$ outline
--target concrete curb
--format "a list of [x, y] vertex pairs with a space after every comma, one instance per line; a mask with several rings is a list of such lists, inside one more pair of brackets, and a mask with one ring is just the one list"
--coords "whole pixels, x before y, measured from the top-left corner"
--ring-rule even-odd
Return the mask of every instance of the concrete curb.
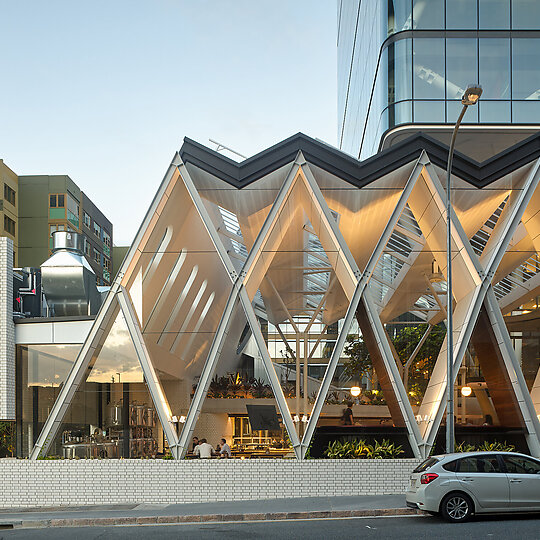
[[314, 519], [337, 518], [370, 517], [392, 516], [423, 515], [420, 511], [409, 508], [392, 508], [388, 509], [375, 509], [328, 511], [292, 512], [233, 514], [210, 514], [200, 515], [128, 517], [91, 518], [28, 520], [20, 520], [12, 521], [5, 519], [0, 520], [0, 529], [14, 528], [84, 527], [115, 526], [152, 525], [163, 525], [183, 523], [195, 523], [241, 521], [271, 521], [295, 519]]

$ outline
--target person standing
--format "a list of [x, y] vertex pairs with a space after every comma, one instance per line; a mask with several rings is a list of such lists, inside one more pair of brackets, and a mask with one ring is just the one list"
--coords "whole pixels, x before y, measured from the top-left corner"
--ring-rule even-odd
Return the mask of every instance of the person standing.
[[227, 444], [226, 439], [222, 438], [221, 441], [221, 446], [220, 455], [221, 457], [230, 458], [232, 454], [230, 446]]
[[354, 424], [354, 420], [352, 408], [353, 404], [352, 402], [346, 402], [347, 408], [343, 410], [342, 423], [344, 425], [352, 425]]

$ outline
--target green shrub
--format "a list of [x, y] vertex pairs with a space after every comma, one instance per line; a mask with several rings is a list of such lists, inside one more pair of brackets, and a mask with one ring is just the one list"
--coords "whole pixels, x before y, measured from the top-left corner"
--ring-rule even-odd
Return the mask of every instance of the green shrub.
[[343, 441], [337, 440], [330, 442], [324, 452], [324, 456], [330, 459], [395, 459], [404, 453], [401, 445], [396, 445], [385, 439], [381, 442], [375, 441], [373, 445], [368, 444], [363, 440], [355, 440], [349, 441]]
[[462, 452], [484, 451], [503, 452], [511, 452], [515, 450], [515, 447], [505, 441], [501, 443], [502, 442], [496, 441], [492, 442], [484, 441], [483, 443], [477, 446], [463, 442], [455, 445], [455, 452], [461, 453]]

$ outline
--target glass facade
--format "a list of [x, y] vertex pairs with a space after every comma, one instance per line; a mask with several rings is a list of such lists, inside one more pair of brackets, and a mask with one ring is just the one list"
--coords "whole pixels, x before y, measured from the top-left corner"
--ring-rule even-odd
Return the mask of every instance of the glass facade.
[[[159, 216], [141, 235], [145, 242], [126, 265], [119, 305], [100, 313], [87, 338], [86, 356], [78, 357], [80, 345], [19, 345], [17, 355], [18, 455], [46, 458], [194, 458], [192, 438], [206, 439], [219, 456], [218, 446], [224, 438], [236, 459], [302, 457], [301, 443], [315, 459], [329, 454], [332, 441], [364, 440], [369, 444], [390, 440], [404, 450], [393, 457], [419, 456], [426, 445], [442, 451], [445, 402], [441, 399], [446, 373], [446, 231], [444, 197], [437, 167], [417, 167], [413, 161], [389, 168], [389, 153], [374, 157], [367, 166], [323, 145], [325, 160], [315, 155], [318, 143], [309, 139], [308, 163], [281, 163], [269, 172], [273, 150], [253, 160], [250, 175], [264, 165], [260, 178], [240, 186], [218, 176], [220, 163], [214, 152], [208, 152], [213, 174], [202, 168], [204, 150], [197, 144], [197, 164], [190, 163], [187, 151], [183, 156], [192, 184], [175, 168], [161, 198]], [[456, 219], [452, 245], [454, 281], [454, 343], [464, 343], [457, 353], [456, 410], [458, 443], [504, 442], [540, 455], [540, 429], [526, 437], [527, 424], [540, 412], [540, 263], [536, 241], [540, 228], [537, 186], [530, 174], [532, 157], [484, 187], [456, 179], [453, 194]], [[450, 90], [444, 79], [430, 85], [427, 81], [447, 48], [443, 39], [435, 37], [418, 54], [408, 77], [388, 79], [386, 88], [395, 88], [387, 120], [406, 117], [441, 118], [458, 112], [459, 101], [447, 98]], [[462, 61], [470, 37], [455, 41], [443, 61], [445, 69], [458, 73], [481, 68]], [[382, 171], [360, 186], [349, 176], [352, 163], [361, 182], [367, 169]], [[398, 65], [414, 43], [402, 39], [394, 52]], [[423, 69], [422, 99], [411, 99], [415, 77]], [[279, 147], [304, 148], [301, 135]], [[48, 415], [55, 419], [53, 429], [43, 429]], [[516, 383], [514, 366], [520, 365], [523, 376]], [[515, 224], [517, 233], [510, 242], [507, 229]], [[501, 260], [497, 269], [485, 266], [491, 260]], [[508, 104], [507, 99], [493, 99], [487, 104]], [[360, 289], [359, 304], [351, 304]]]
[[[478, 108], [467, 110], [463, 124], [537, 124], [540, 120], [540, 73], [537, 68], [540, 60], [540, 3], [530, 0], [391, 0], [373, 2], [340, 2], [340, 20], [348, 23], [339, 25], [338, 52], [339, 147], [345, 151], [363, 159], [377, 152], [383, 136], [387, 131], [400, 125], [412, 123], [434, 125], [455, 123], [460, 109], [459, 100], [468, 84], [479, 82], [485, 90]], [[365, 21], [370, 18], [380, 23], [369, 26]]]

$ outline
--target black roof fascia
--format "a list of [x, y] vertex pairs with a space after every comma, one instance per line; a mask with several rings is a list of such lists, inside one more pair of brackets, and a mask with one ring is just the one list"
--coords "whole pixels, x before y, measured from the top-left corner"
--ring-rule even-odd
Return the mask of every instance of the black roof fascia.
[[[363, 187], [406, 164], [418, 159], [424, 149], [432, 163], [444, 169], [447, 163], [448, 147], [439, 141], [423, 133], [419, 132], [399, 143], [363, 161], [357, 159], [331, 146], [299, 133], [241, 162], [237, 162], [186, 137], [179, 152], [184, 163], [189, 163], [219, 178], [237, 188], [241, 189], [283, 166], [293, 162], [300, 150], [308, 162], [358, 187]], [[540, 132], [480, 163], [456, 151], [453, 162], [453, 174], [461, 178], [476, 187], [481, 188], [540, 157]]]

